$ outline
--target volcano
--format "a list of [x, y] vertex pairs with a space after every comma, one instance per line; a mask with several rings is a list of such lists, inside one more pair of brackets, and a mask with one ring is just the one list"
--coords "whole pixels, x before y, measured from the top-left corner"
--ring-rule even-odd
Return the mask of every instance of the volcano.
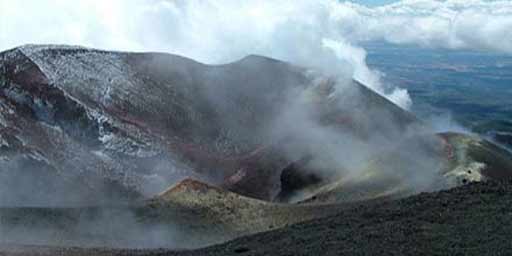
[[[200, 247], [333, 214], [362, 202], [393, 200], [419, 193], [446, 189], [476, 181], [509, 179], [512, 175], [512, 158], [510, 152], [475, 135], [435, 132], [430, 126], [357, 81], [325, 75], [318, 71], [270, 58], [252, 55], [235, 62], [221, 65], [209, 65], [171, 54], [114, 52], [71, 46], [43, 45], [26, 45], [0, 53], [0, 217], [9, 220], [0, 230], [31, 232], [26, 224], [42, 219], [52, 234], [72, 234], [76, 240], [64, 240], [56, 245], [99, 246], [125, 246], [131, 242], [116, 242], [116, 234], [123, 233], [122, 222], [107, 234], [97, 230], [79, 231], [83, 212], [92, 219], [106, 215], [94, 209], [106, 209], [109, 217], [118, 211], [130, 213], [130, 223], [147, 231], [145, 227], [158, 225], [160, 231], [184, 225], [181, 236], [196, 235], [184, 248]], [[97, 243], [100, 239], [82, 239], [92, 234], [104, 234], [112, 243]], [[165, 241], [150, 246], [168, 246]], [[137, 237], [129, 236], [126, 241], [136, 241]]]

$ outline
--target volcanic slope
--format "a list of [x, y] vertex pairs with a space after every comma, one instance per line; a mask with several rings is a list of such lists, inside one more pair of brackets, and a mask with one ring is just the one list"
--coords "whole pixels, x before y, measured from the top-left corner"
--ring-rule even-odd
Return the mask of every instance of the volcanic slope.
[[186, 252], [176, 255], [355, 255], [452, 255], [456, 254], [473, 255], [508, 255], [512, 250], [512, 246], [508, 239], [512, 236], [512, 215], [512, 183], [507, 182], [492, 182], [476, 183], [436, 193], [425, 193], [404, 199], [350, 209], [335, 216], [311, 221], [278, 230], [259, 234], [234, 240], [225, 244], [192, 252]]
[[243, 236], [283, 227], [299, 222], [328, 216], [361, 204], [403, 197], [422, 192], [444, 189], [475, 181], [508, 179], [512, 174], [512, 158], [510, 153], [478, 137], [453, 133], [437, 134], [424, 123], [375, 92], [355, 81], [322, 75], [316, 71], [266, 57], [252, 56], [224, 65], [207, 65], [182, 57], [168, 54], [112, 52], [68, 46], [28, 45], [0, 53], [0, 231], [4, 242], [43, 245], [71, 246], [198, 248]]
[[139, 248], [198, 248], [227, 241], [242, 236], [275, 229], [311, 219], [332, 215], [340, 211], [355, 206], [350, 204], [340, 205], [307, 205], [277, 204], [249, 198], [195, 180], [187, 179], [152, 199], [138, 204], [94, 207], [0, 207], [0, 244], [25, 244], [69, 247], [73, 246], [90, 247]]
[[512, 216], [508, 213], [512, 212], [512, 183], [508, 181], [499, 182], [489, 181], [490, 182], [473, 183], [441, 192], [424, 193], [401, 200], [362, 205], [342, 211], [333, 216], [314, 220], [271, 231], [236, 239], [227, 243], [192, 251], [139, 250], [86, 249], [74, 248], [28, 247], [11, 246], [3, 250], [4, 255], [110, 255], [203, 255], [207, 256], [224, 255], [374, 255], [508, 255], [512, 250], [512, 244], [508, 242], [512, 234]]
[[[46, 45], [27, 45], [0, 53], [2, 163], [2, 204], [9, 205], [23, 201], [25, 205], [97, 204], [99, 199], [104, 202], [147, 198], [186, 177], [193, 177], [219, 185], [241, 194], [271, 201], [279, 189], [279, 175], [281, 170], [312, 150], [302, 131], [289, 130], [288, 124], [304, 121], [304, 117], [295, 117], [292, 106], [309, 105], [316, 120], [323, 126], [337, 125], [355, 132], [361, 137], [373, 134], [374, 118], [385, 112], [387, 121], [378, 125], [398, 133], [417, 121], [413, 116], [361, 85], [354, 83], [344, 95], [361, 96], [359, 100], [351, 99], [346, 109], [340, 112], [334, 101], [322, 101], [338, 87], [335, 80], [283, 62], [259, 56], [250, 56], [231, 64], [212, 66], [202, 64], [186, 58], [167, 54], [110, 52], [79, 47]], [[349, 113], [351, 107], [369, 113], [364, 116]], [[304, 98], [304, 102], [293, 102], [296, 97]]]
[[[368, 200], [378, 198], [394, 199], [418, 193], [422, 191], [433, 191], [466, 184], [473, 181], [498, 180], [510, 179], [512, 170], [512, 163], [509, 151], [474, 135], [461, 134], [448, 132], [437, 134], [436, 138], [443, 146], [434, 151], [424, 154], [431, 154], [436, 159], [442, 159], [438, 162], [432, 161], [426, 162], [433, 165], [421, 167], [421, 162], [410, 158], [409, 151], [418, 145], [408, 141], [368, 163], [363, 175], [357, 176], [352, 179], [348, 178], [342, 178], [318, 184], [304, 184], [299, 188], [294, 189], [293, 200], [305, 203], [318, 203], [351, 202]], [[412, 179], [409, 185], [405, 184], [400, 176], [407, 172], [402, 171], [414, 165], [423, 170], [439, 168], [439, 172], [435, 177], [431, 177], [431, 183], [425, 184], [428, 188], [423, 187], [418, 183], [419, 188], [414, 189], [410, 185], [415, 183]], [[419, 177], [426, 178], [419, 173]]]
[[[242, 194], [261, 199], [272, 199], [279, 187], [279, 171], [299, 158], [309, 150], [300, 139], [305, 134], [288, 132], [275, 135], [271, 133], [277, 127], [286, 132], [286, 123], [299, 122], [303, 119], [281, 120], [295, 97], [303, 95], [310, 102], [325, 96], [333, 91], [337, 81], [312, 74], [308, 70], [265, 57], [251, 56], [227, 65], [209, 66], [181, 57], [167, 54], [110, 52], [71, 46], [27, 45], [0, 53], [0, 65], [2, 140], [2, 189], [11, 193], [2, 193], [1, 202], [7, 204], [23, 201], [25, 205], [95, 203], [100, 199], [107, 202], [121, 199], [130, 200], [154, 195], [174, 183], [189, 176], [215, 183]], [[357, 83], [351, 91], [367, 100], [352, 101], [361, 111], [378, 109], [387, 113], [401, 129], [416, 121], [411, 115]], [[369, 116], [357, 120], [347, 113], [336, 113], [333, 103], [324, 104], [317, 117], [330, 124], [337, 122], [358, 131], [362, 137], [372, 132]], [[302, 148], [297, 152], [287, 152], [293, 147]]]
[[[442, 147], [451, 147], [410, 114], [358, 82], [325, 76], [315, 71], [261, 56], [249, 56], [233, 63], [222, 65], [207, 65], [171, 54], [111, 52], [79, 47], [47, 45], [27, 45], [0, 53], [0, 115], [1, 155], [0, 204], [12, 206], [75, 205], [92, 205], [118, 203], [149, 198], [187, 177], [205, 181], [245, 196], [270, 201], [294, 202], [308, 199], [309, 194], [302, 195], [302, 184], [289, 184], [296, 176], [313, 175], [312, 186], [317, 187], [367, 177], [372, 173], [395, 173], [395, 183], [405, 191], [420, 187], [418, 192], [452, 186], [453, 180], [437, 182], [437, 176], [442, 175], [446, 156]], [[394, 163], [383, 161], [368, 167], [367, 162], [374, 163], [393, 152], [409, 151], [409, 156], [396, 159], [414, 159], [395, 168]], [[421, 187], [410, 180], [418, 173], [425, 173], [421, 178], [431, 181]], [[388, 187], [360, 199], [388, 193]], [[282, 179], [281, 173], [288, 168], [291, 179]], [[301, 162], [300, 173], [288, 167]], [[394, 149], [404, 144], [413, 146], [398, 151]], [[490, 163], [482, 162], [483, 170]]]

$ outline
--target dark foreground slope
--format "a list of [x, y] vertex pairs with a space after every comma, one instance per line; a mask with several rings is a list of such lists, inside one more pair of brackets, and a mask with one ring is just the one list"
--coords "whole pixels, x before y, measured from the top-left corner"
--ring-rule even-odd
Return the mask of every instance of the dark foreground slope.
[[341, 212], [336, 216], [314, 220], [273, 231], [240, 238], [224, 244], [194, 251], [176, 252], [160, 250], [149, 251], [139, 250], [121, 250], [117, 251], [102, 249], [55, 248], [23, 247], [9, 246], [0, 255], [171, 255], [454, 255], [458, 254], [471, 255], [506, 255], [512, 252], [512, 245], [509, 240], [512, 235], [512, 182], [495, 182], [475, 183], [445, 191], [421, 194], [397, 201], [365, 204]]
[[490, 183], [476, 183], [446, 191], [420, 194], [403, 200], [372, 205], [364, 205], [341, 213], [333, 217], [319, 219], [279, 230], [238, 239], [229, 243], [182, 255], [240, 255], [240, 252], [245, 251], [244, 255], [393, 255], [401, 254], [408, 255], [509, 255], [512, 251], [510, 240], [512, 236], [512, 186], [511, 182], [501, 183], [488, 182]]
[[17, 244], [74, 247], [147, 248], [195, 249], [225, 242], [243, 236], [275, 229], [312, 219], [334, 215], [344, 209], [355, 206], [352, 204], [327, 204], [323, 205], [303, 204], [278, 204], [245, 197], [195, 180], [188, 179], [183, 181], [151, 200], [136, 204], [109, 206], [79, 207], [0, 207], [0, 244]]

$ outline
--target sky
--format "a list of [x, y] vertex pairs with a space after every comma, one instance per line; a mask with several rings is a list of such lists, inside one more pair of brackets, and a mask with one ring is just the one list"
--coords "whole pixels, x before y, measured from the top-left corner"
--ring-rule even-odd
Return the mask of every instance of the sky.
[[[211, 31], [210, 26], [222, 24], [226, 30], [234, 29], [238, 24], [240, 33], [243, 26], [251, 26], [261, 33], [296, 22], [294, 29], [317, 29], [325, 40], [339, 37], [352, 44], [377, 40], [395, 44], [408, 44], [436, 48], [488, 50], [512, 54], [512, 0], [364, 0], [344, 1], [332, 0], [306, 1], [280, 1], [192, 0], [188, 2], [183, 0], [77, 0], [73, 1], [59, 0], [0, 0], [0, 50], [28, 43], [54, 43], [77, 44], [101, 48], [127, 50], [149, 50], [172, 51], [184, 35], [191, 37], [193, 33], [201, 33]], [[186, 26], [191, 26], [189, 33]], [[201, 31], [200, 25], [206, 31]]]
[[25, 44], [67, 44], [112, 50], [135, 51], [157, 51], [183, 55], [205, 63], [224, 63], [234, 61], [250, 54], [259, 54], [319, 69], [324, 72], [355, 78], [404, 108], [408, 108], [411, 103], [407, 91], [399, 88], [388, 88], [382, 84], [379, 71], [370, 69], [366, 64], [366, 52], [362, 44], [374, 41], [382, 41], [392, 44], [433, 48], [489, 51], [512, 56], [512, 0], [402, 0], [398, 1], [376, 0], [361, 0], [356, 2], [332, 0], [284, 0], [280, 1], [268, 0], [257, 1], [243, 0], [92, 0], [0, 0], [0, 51]]
[[393, 3], [398, 1], [396, 0], [356, 0], [351, 2], [358, 3], [363, 5], [372, 6], [379, 6], [388, 4]]

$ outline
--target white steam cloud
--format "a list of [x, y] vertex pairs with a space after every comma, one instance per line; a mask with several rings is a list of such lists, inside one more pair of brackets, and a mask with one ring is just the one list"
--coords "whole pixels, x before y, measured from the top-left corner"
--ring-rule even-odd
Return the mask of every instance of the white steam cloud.
[[458, 0], [406, 0], [384, 6], [372, 8], [350, 2], [344, 2], [332, 0], [318, 1], [296, 0], [292, 1], [180, 0], [112, 0], [108, 1], [92, 0], [71, 1], [59, 0], [49, 1], [27, 0], [14, 1], [0, 0], [0, 50], [28, 43], [51, 43], [74, 44], [104, 49], [138, 51], [161, 51], [183, 55], [207, 63], [218, 63], [234, 61], [248, 54], [260, 54], [320, 69], [325, 72], [344, 77], [353, 77], [402, 107], [407, 109], [412, 103], [406, 90], [383, 85], [378, 71], [367, 68], [365, 50], [357, 45], [364, 41], [382, 40], [400, 44], [414, 44], [429, 47], [481, 49], [512, 53], [512, 1]]

